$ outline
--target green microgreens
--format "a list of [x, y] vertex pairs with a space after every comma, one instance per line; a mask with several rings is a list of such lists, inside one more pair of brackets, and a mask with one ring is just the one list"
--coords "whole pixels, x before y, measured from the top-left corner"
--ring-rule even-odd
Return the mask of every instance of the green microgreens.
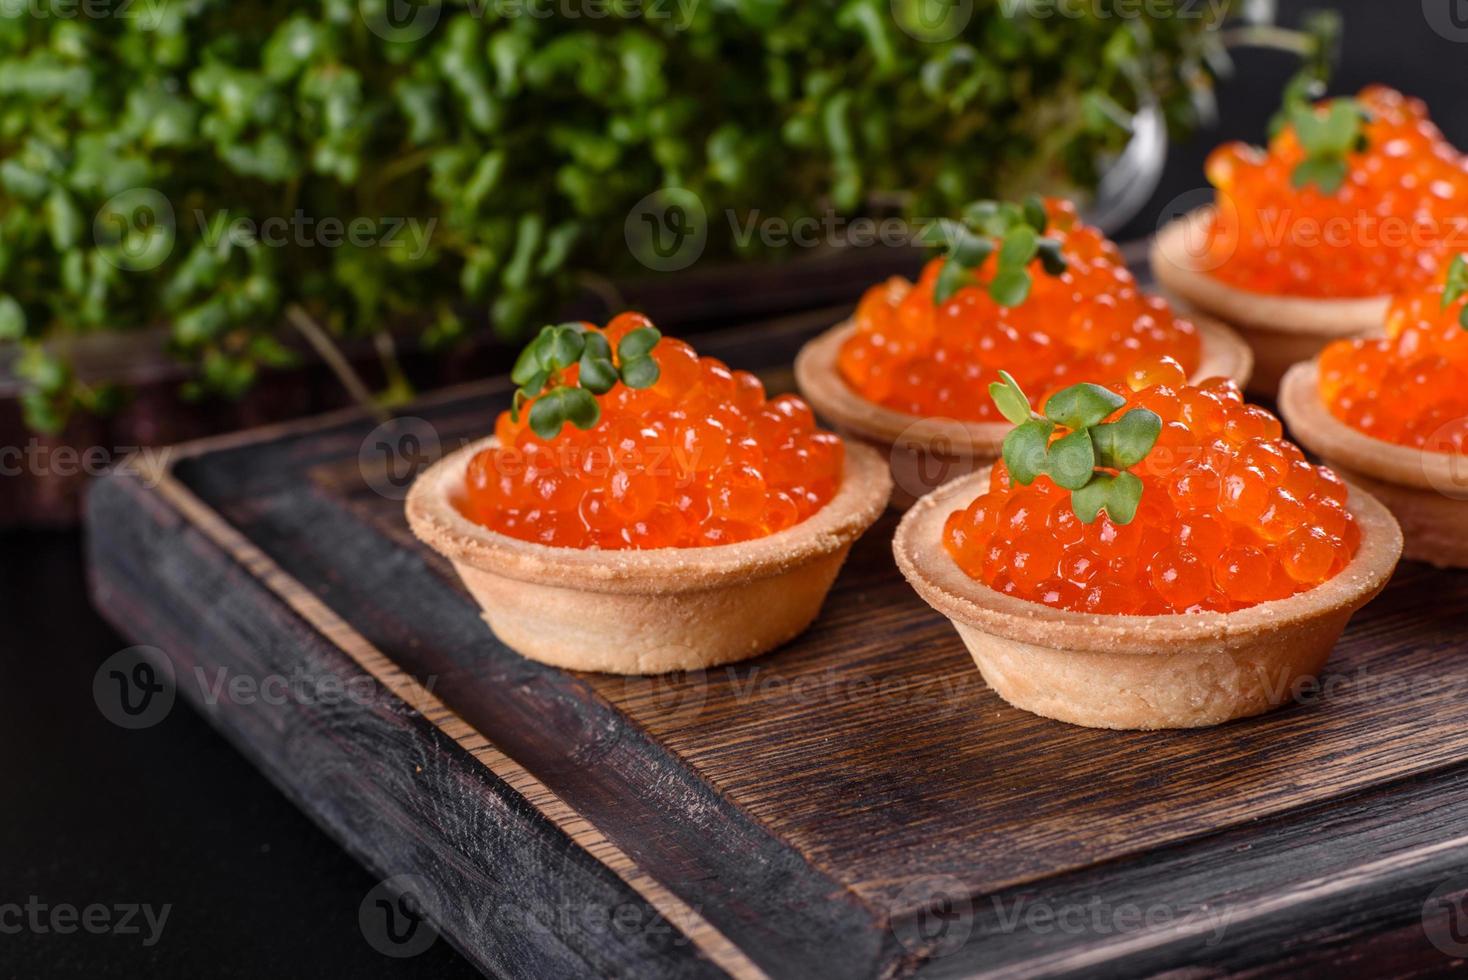
[[[1140, 479], [1128, 470], [1142, 461], [1155, 445], [1163, 424], [1159, 416], [1144, 408], [1132, 408], [1114, 422], [1103, 421], [1126, 403], [1124, 398], [1107, 388], [1087, 383], [1071, 385], [1048, 398], [1043, 416], [1034, 412], [1026, 395], [1008, 372], [1000, 371], [1001, 381], [990, 384], [990, 395], [1002, 415], [1015, 426], [1003, 441], [1003, 457], [1011, 478], [1025, 486], [1044, 474], [1057, 485], [1071, 492], [1072, 510], [1083, 523], [1093, 523], [1103, 509], [1114, 524], [1125, 525], [1133, 521], [1144, 489]], [[1052, 440], [1058, 428], [1070, 431]]]
[[[1460, 253], [1455, 255], [1449, 266], [1446, 276], [1441, 308], [1445, 310], [1468, 291], [1468, 255]], [[1468, 304], [1459, 310], [1459, 322], [1463, 329], [1468, 330]]]
[[[606, 393], [619, 381], [636, 390], [656, 384], [661, 372], [650, 354], [662, 336], [657, 329], [648, 325], [629, 332], [618, 343], [615, 356], [606, 337], [578, 322], [545, 326], [518, 356], [510, 376], [517, 386], [511, 406], [511, 417], [516, 423], [525, 404], [533, 400], [529, 415], [530, 429], [545, 441], [557, 437], [566, 421], [585, 431], [596, 425], [602, 414], [595, 396]], [[579, 366], [576, 385], [567, 384], [562, 373], [573, 365]]]
[[1045, 272], [1053, 277], [1065, 273], [1066, 265], [1058, 239], [1043, 236], [1049, 220], [1039, 196], [1030, 195], [1021, 206], [1009, 202], [977, 201], [965, 207], [961, 221], [942, 219], [927, 227], [919, 239], [927, 244], [944, 248], [946, 260], [934, 288], [934, 304], [946, 303], [962, 286], [978, 284], [976, 272], [991, 256], [995, 256], [995, 268], [986, 285], [989, 296], [1001, 306], [1012, 307], [1022, 304], [1028, 297], [1032, 284], [1028, 264], [1038, 256]]
[[1292, 172], [1291, 183], [1299, 190], [1313, 183], [1323, 194], [1336, 194], [1349, 174], [1348, 154], [1362, 152], [1369, 146], [1364, 127], [1371, 117], [1368, 111], [1353, 98], [1336, 98], [1318, 108], [1312, 104], [1302, 100], [1288, 107], [1287, 112], [1305, 156]]

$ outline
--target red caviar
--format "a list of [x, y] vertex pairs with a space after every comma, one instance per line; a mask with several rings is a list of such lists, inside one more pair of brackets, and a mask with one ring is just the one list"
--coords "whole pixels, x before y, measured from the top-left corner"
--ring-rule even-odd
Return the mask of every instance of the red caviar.
[[1282, 438], [1280, 422], [1266, 410], [1245, 404], [1235, 383], [1221, 378], [1190, 387], [1180, 366], [1169, 359], [1153, 365], [1139, 390], [1113, 386], [1132, 401], [1115, 415], [1140, 405], [1159, 414], [1165, 425], [1150, 455], [1132, 470], [1144, 483], [1139, 509], [1131, 524], [1115, 525], [1104, 513], [1088, 526], [1073, 514], [1070, 494], [1042, 475], [1026, 488], [1011, 480], [1001, 460], [991, 471], [989, 490], [947, 518], [943, 546], [966, 574], [1001, 592], [1062, 609], [1102, 614], [1146, 615], [1202, 611], [1231, 611], [1312, 588], [1339, 572], [1355, 556], [1360, 530], [1346, 507], [1346, 485], [1328, 469], [1311, 465], [1296, 446]]
[[1432, 445], [1433, 450], [1468, 453], [1468, 428], [1459, 423], [1468, 416], [1468, 333], [1458, 319], [1467, 299], [1461, 298], [1443, 307], [1444, 286], [1440, 284], [1394, 298], [1388, 310], [1384, 337], [1339, 341], [1326, 347], [1319, 359], [1319, 386], [1323, 401], [1336, 417], [1372, 437], [1416, 448]]
[[[1136, 363], [1165, 354], [1173, 355], [1190, 373], [1199, 363], [1200, 342], [1193, 323], [1175, 317], [1163, 299], [1142, 294], [1113, 242], [1078, 220], [1072, 203], [1051, 199], [1045, 203], [1051, 220], [1045, 234], [1058, 239], [1069, 268], [1058, 278], [1045, 273], [1038, 259], [1031, 262], [1032, 287], [1028, 300], [1010, 309], [996, 304], [981, 286], [962, 287], [945, 303], [934, 306], [933, 290], [945, 260], [929, 261], [916, 285], [898, 276], [867, 290], [855, 314], [856, 331], [844, 344], [837, 363], [844, 380], [867, 399], [910, 414], [989, 422], [1002, 420], [986, 391], [1001, 369], [1011, 372], [1021, 387], [1042, 397], [1082, 380], [1119, 383]], [[992, 254], [977, 271], [978, 281], [987, 282], [998, 260]]]
[[1264, 151], [1243, 143], [1227, 143], [1213, 150], [1204, 171], [1220, 194], [1208, 245], [1212, 275], [1232, 285], [1260, 293], [1321, 298], [1383, 296], [1432, 280], [1446, 251], [1468, 248], [1468, 160], [1450, 145], [1429, 118], [1424, 104], [1383, 86], [1369, 86], [1356, 99], [1371, 116], [1365, 127], [1366, 150], [1347, 154], [1348, 175], [1336, 194], [1326, 194], [1313, 184], [1298, 189], [1292, 185], [1292, 173], [1306, 155], [1292, 127], [1284, 126]]
[[[599, 399], [602, 415], [595, 427], [584, 431], [567, 424], [549, 443], [528, 428], [529, 404], [521, 412], [518, 424], [504, 411], [494, 425], [498, 444], [473, 456], [466, 473], [467, 515], [495, 531], [524, 540], [562, 547], [612, 549], [709, 546], [753, 539], [788, 528], [811, 516], [833, 497], [843, 473], [844, 447], [839, 437], [816, 428], [810, 408], [800, 398], [786, 394], [769, 400], [760, 381], [748, 372], [730, 370], [715, 358], [699, 357], [687, 343], [664, 337], [650, 354], [661, 368], [658, 383], [637, 391], [619, 383]], [[624, 313], [609, 322], [604, 332], [613, 349], [628, 332], [650, 324], [641, 314]], [[575, 384], [575, 366], [562, 373], [565, 383]]]

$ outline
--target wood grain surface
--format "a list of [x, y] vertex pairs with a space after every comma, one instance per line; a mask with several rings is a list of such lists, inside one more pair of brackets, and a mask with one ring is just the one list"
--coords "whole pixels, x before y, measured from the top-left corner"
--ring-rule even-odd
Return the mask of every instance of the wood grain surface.
[[[498, 813], [512, 800], [547, 819], [530, 837], [558, 836], [585, 853], [569, 863], [627, 900], [676, 925], [680, 947], [583, 950], [560, 965], [576, 974], [657, 961], [663, 970], [782, 976], [1134, 975], [1192, 965], [1247, 974], [1292, 959], [1301, 970], [1335, 962], [1312, 936], [1378, 936], [1380, 956], [1406, 972], [1452, 963], [1425, 931], [1429, 895], [1468, 865], [1468, 648], [1463, 636], [1468, 576], [1405, 563], [1385, 593], [1354, 618], [1318, 688], [1273, 714], [1199, 732], [1117, 733], [1070, 727], [1009, 708], [986, 688], [949, 624], [913, 594], [892, 566], [889, 517], [858, 543], [815, 626], [783, 649], [741, 665], [657, 679], [568, 674], [521, 659], [492, 637], [448, 567], [410, 538], [385, 468], [403, 461], [372, 449], [414, 432], [415, 464], [487, 432], [509, 388], [493, 381], [431, 398], [386, 434], [350, 415], [212, 443], [182, 456], [156, 489], [113, 479], [94, 497], [92, 523], [99, 601], [128, 633], [208, 660], [200, 642], [276, 650], [277, 670], [306, 648], [403, 690], [408, 705], [431, 682], [428, 711], [396, 735], [408, 744], [374, 748], [352, 719], [323, 719], [284, 743], [232, 718], [240, 743], [288, 786], [301, 753], [337, 754], [342, 773], [362, 772], [364, 750], [389, 759], [421, 743], [440, 745], [446, 771], [496, 786]], [[702, 348], [784, 387], [796, 347], [841, 314], [832, 310], [700, 342]], [[371, 864], [386, 864], [420, 833], [408, 817], [362, 846], [352, 821], [325, 821]], [[532, 973], [494, 950], [502, 938], [448, 923], [443, 928], [479, 962], [499, 972]], [[435, 818], [492, 822], [483, 793], [441, 798]], [[364, 804], [413, 812], [413, 793], [442, 793], [406, 782], [379, 787]], [[295, 791], [309, 811], [340, 808], [339, 791]], [[436, 862], [472, 847], [462, 839], [429, 846]], [[485, 887], [484, 880], [444, 878], [447, 889]]]

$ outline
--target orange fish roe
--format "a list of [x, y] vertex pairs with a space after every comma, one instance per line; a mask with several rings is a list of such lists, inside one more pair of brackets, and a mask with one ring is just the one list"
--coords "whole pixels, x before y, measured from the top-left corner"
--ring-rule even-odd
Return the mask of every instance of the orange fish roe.
[[[699, 356], [682, 340], [663, 338], [650, 354], [661, 369], [657, 384], [637, 391], [619, 383], [598, 399], [602, 413], [598, 424], [586, 431], [567, 425], [548, 443], [528, 428], [529, 405], [515, 422], [506, 410], [494, 426], [499, 445], [476, 453], [466, 470], [467, 516], [497, 532], [528, 541], [573, 548], [634, 549], [720, 545], [752, 539], [788, 528], [811, 516], [834, 496], [844, 468], [844, 445], [836, 435], [817, 429], [810, 408], [799, 397], [784, 395], [768, 400], [760, 380], [745, 371], [731, 371], [717, 359]], [[604, 334], [613, 348], [626, 333], [651, 324], [640, 314], [624, 313], [609, 322]], [[576, 366], [561, 373], [565, 382], [575, 384]]]
[[1104, 513], [1088, 526], [1073, 514], [1070, 494], [1042, 475], [1026, 488], [1012, 481], [1001, 460], [991, 472], [988, 492], [948, 516], [943, 535], [945, 549], [968, 575], [1005, 594], [1064, 609], [1103, 614], [1143, 615], [1203, 611], [1231, 611], [1312, 588], [1339, 572], [1355, 554], [1361, 535], [1346, 506], [1346, 485], [1328, 469], [1310, 465], [1297, 447], [1282, 438], [1280, 422], [1266, 410], [1245, 403], [1234, 382], [1218, 378], [1190, 387], [1180, 366], [1166, 361], [1151, 367], [1147, 385], [1134, 393], [1119, 385], [1114, 389], [1161, 416], [1164, 426], [1152, 453], [1132, 470], [1144, 484], [1139, 509], [1131, 524], [1115, 525]]
[[1446, 142], [1421, 102], [1379, 85], [1365, 88], [1356, 99], [1372, 118], [1365, 126], [1366, 150], [1347, 154], [1348, 175], [1336, 194], [1325, 194], [1312, 183], [1298, 190], [1292, 183], [1293, 170], [1306, 156], [1292, 127], [1284, 126], [1264, 151], [1243, 143], [1223, 144], [1210, 155], [1205, 170], [1220, 199], [1208, 246], [1213, 276], [1235, 286], [1260, 293], [1312, 297], [1363, 297], [1392, 294], [1428, 282], [1438, 270], [1445, 249], [1461, 250], [1468, 242], [1468, 160]]
[[1458, 320], [1466, 300], [1459, 299], [1442, 308], [1443, 284], [1437, 284], [1424, 290], [1396, 297], [1388, 308], [1385, 337], [1338, 341], [1325, 348], [1319, 359], [1320, 394], [1331, 413], [1353, 427], [1376, 438], [1416, 448], [1425, 447], [1430, 439], [1436, 452], [1451, 447], [1468, 454], [1464, 441], [1465, 427], [1453, 424], [1468, 416], [1468, 333]]
[[[932, 293], [945, 259], [929, 261], [916, 285], [897, 276], [866, 291], [855, 314], [856, 332], [844, 343], [837, 362], [845, 381], [868, 400], [911, 414], [990, 422], [1002, 420], [986, 391], [1002, 367], [1026, 390], [1045, 396], [1079, 381], [1119, 382], [1137, 362], [1170, 353], [1191, 372], [1199, 362], [1200, 343], [1193, 323], [1174, 317], [1164, 299], [1142, 294], [1116, 248], [1097, 229], [1081, 224], [1071, 203], [1051, 199], [1045, 203], [1051, 220], [1045, 235], [1058, 239], [1069, 269], [1057, 278], [1044, 273], [1038, 258], [1029, 264], [1033, 284], [1028, 300], [1011, 309], [996, 304], [982, 287], [961, 287], [946, 303], [935, 307]], [[998, 258], [992, 254], [976, 272], [981, 283], [992, 275]]]

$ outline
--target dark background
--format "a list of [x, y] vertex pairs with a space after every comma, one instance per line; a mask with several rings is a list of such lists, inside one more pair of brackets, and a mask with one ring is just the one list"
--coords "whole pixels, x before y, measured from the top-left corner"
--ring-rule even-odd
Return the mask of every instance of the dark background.
[[[90, 689], [99, 662], [128, 644], [99, 619], [87, 603], [79, 533], [0, 534], [0, 745], [0, 780], [6, 812], [0, 819], [0, 904], [35, 897], [50, 904], [144, 903], [173, 905], [160, 942], [144, 949], [138, 936], [0, 934], [0, 977], [272, 976], [449, 977], [476, 975], [442, 940], [414, 959], [394, 961], [367, 945], [357, 926], [357, 907], [376, 880], [335, 845], [182, 702], [158, 726], [135, 733], [116, 728], [97, 711]], [[1345, 55], [1331, 89], [1348, 94], [1371, 82], [1383, 82], [1425, 99], [1450, 141], [1468, 147], [1468, 101], [1464, 101], [1468, 45], [1443, 38], [1430, 27], [1418, 0], [1354, 0], [1343, 4], [1281, 2], [1281, 23], [1295, 23], [1302, 10], [1331, 5], [1345, 15]], [[1205, 186], [1200, 167], [1209, 149], [1225, 138], [1259, 142], [1295, 60], [1278, 52], [1238, 51], [1234, 75], [1218, 92], [1220, 123], [1171, 150], [1163, 183], [1146, 209], [1118, 238], [1149, 234], [1175, 197]], [[1444, 8], [1460, 0], [1427, 0]]]

